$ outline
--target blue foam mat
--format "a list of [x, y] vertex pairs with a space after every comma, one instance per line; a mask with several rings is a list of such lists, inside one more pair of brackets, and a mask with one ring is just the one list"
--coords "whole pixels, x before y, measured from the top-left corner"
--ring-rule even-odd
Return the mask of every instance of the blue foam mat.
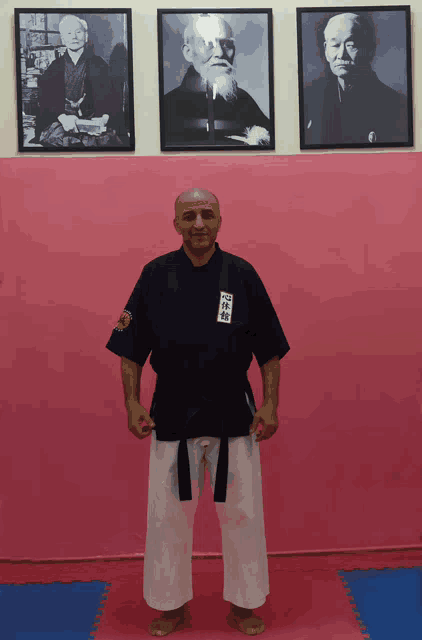
[[91, 582], [74, 582], [67, 584], [57, 582], [49, 584], [0, 585], [0, 600], [1, 640], [88, 640], [94, 638], [101, 612], [100, 607], [106, 600], [109, 583], [93, 581]]
[[349, 597], [357, 613], [357, 618], [361, 623], [363, 636], [371, 640], [422, 640], [422, 567], [395, 569], [340, 571], [338, 573], [345, 587], [350, 589], [351, 593]]

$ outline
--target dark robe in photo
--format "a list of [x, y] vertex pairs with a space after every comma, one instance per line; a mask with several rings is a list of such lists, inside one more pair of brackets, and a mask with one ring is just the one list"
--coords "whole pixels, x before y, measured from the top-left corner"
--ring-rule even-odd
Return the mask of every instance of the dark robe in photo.
[[374, 72], [371, 70], [356, 81], [350, 91], [343, 91], [340, 87], [337, 77], [330, 72], [328, 77], [320, 77], [304, 89], [304, 128], [306, 144], [324, 144], [373, 143], [394, 143], [409, 141], [407, 98], [380, 81]]
[[[36, 121], [36, 140], [47, 147], [86, 147], [123, 146], [127, 140], [127, 135], [122, 108], [122, 99], [111, 80], [107, 63], [100, 57], [93, 54], [90, 49], [86, 48], [75, 65], [67, 52], [62, 56], [51, 63], [39, 80], [39, 114]], [[74, 115], [82, 119], [93, 119], [108, 114], [110, 117], [106, 125], [107, 131], [98, 135], [79, 132], [66, 132], [57, 118], [62, 114]]]
[[250, 95], [241, 88], [237, 88], [237, 96], [233, 102], [227, 102], [222, 96], [218, 95], [213, 99], [212, 91], [204, 91], [201, 87], [201, 79], [194, 67], [190, 66], [180, 86], [167, 93], [164, 97], [164, 104], [165, 140], [166, 144], [181, 145], [219, 145], [242, 144], [238, 141], [234, 141], [226, 137], [231, 135], [244, 136], [246, 127], [260, 126], [271, 132], [270, 122]]

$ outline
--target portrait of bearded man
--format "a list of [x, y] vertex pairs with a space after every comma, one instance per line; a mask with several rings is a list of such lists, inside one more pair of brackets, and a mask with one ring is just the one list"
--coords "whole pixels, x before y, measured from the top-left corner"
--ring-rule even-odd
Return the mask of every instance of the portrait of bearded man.
[[165, 132], [162, 138], [162, 151], [172, 146], [186, 145], [191, 146], [260, 146], [271, 148], [271, 132], [273, 128], [270, 120], [251, 95], [238, 84], [235, 62], [236, 50], [236, 40], [233, 28], [222, 14], [187, 14], [188, 21], [183, 31], [182, 55], [188, 68], [179, 86], [165, 93], [161, 112]]

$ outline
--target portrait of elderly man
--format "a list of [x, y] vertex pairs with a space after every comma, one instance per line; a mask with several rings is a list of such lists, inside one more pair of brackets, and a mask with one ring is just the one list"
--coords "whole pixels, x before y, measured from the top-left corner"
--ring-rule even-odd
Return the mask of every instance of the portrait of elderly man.
[[303, 121], [305, 144], [333, 144], [338, 145], [354, 143], [402, 143], [408, 141], [408, 112], [406, 96], [381, 82], [372, 68], [377, 45], [374, 21], [369, 16], [355, 13], [343, 13], [334, 15], [321, 25], [326, 68], [323, 75], [304, 88], [304, 117]]
[[61, 40], [67, 51], [52, 62], [39, 79], [39, 113], [36, 124], [36, 137], [44, 147], [55, 148], [94, 148], [111, 146], [116, 147], [123, 146], [126, 140], [120, 96], [113, 86], [109, 72], [109, 67], [103, 58], [94, 54], [91, 48], [87, 46], [88, 38], [88, 26], [86, 21], [74, 15], [67, 15], [58, 23]]
[[235, 67], [236, 39], [232, 27], [220, 14], [189, 14], [189, 21], [183, 33], [182, 53], [189, 66], [179, 86], [164, 95], [164, 115], [166, 138], [167, 144], [212, 145], [269, 145], [271, 126], [269, 120], [249, 93], [238, 86]]

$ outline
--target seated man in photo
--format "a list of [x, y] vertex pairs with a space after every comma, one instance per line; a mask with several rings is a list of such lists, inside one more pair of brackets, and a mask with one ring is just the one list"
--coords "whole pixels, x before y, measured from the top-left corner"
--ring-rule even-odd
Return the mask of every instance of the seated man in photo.
[[236, 144], [254, 145], [259, 144], [270, 144], [270, 122], [250, 95], [236, 84], [234, 65], [235, 45], [233, 32], [228, 23], [214, 13], [193, 15], [184, 33], [183, 56], [191, 64], [180, 86], [167, 93], [164, 98], [164, 114], [167, 144], [230, 144], [231, 140]]
[[65, 54], [51, 63], [39, 80], [39, 103], [40, 111], [36, 124], [36, 137], [43, 146], [49, 148], [63, 147], [78, 148], [94, 148], [112, 146], [122, 146], [127, 144], [127, 133], [124, 127], [120, 96], [113, 88], [109, 75], [108, 65], [101, 57], [94, 55], [86, 45], [88, 38], [87, 22], [75, 16], [67, 15], [60, 21], [59, 28], [62, 41], [67, 49]]
[[304, 91], [304, 123], [306, 144], [329, 144], [390, 142], [388, 143], [408, 142], [407, 98], [380, 81], [371, 66], [376, 51], [376, 40], [374, 26], [365, 17], [351, 13], [337, 14], [328, 20], [324, 33], [324, 46], [327, 65], [325, 75], [313, 81]]

